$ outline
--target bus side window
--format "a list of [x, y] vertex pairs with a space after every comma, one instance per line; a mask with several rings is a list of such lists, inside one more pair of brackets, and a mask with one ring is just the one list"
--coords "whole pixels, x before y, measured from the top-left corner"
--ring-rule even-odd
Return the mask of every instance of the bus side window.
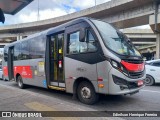
[[29, 59], [29, 48], [28, 41], [23, 41], [25, 42], [20, 42], [22, 43], [21, 46], [21, 55], [22, 59], [21, 57], [22, 60]]
[[21, 58], [21, 53], [20, 50], [21, 52], [20, 48], [20, 46], [21, 48], [20, 43], [17, 43], [14, 47], [14, 61], [22, 59]]
[[69, 44], [68, 42], [69, 50], [69, 54], [79, 53], [79, 48], [80, 50], [79, 45], [79, 39], [80, 31], [76, 31], [78, 32], [71, 33], [69, 36]]
[[6, 48], [4, 48], [4, 61], [7, 62], [8, 60], [8, 49]]
[[97, 50], [96, 46], [96, 42], [94, 38], [92, 33], [90, 32], [92, 31], [86, 30], [86, 35], [85, 40], [84, 42], [80, 42], [79, 39], [80, 31], [75, 32], [70, 34], [69, 35], [68, 48], [69, 46], [68, 51], [68, 53], [71, 54], [84, 53], [89, 52], [93, 52]]
[[93, 35], [90, 30], [87, 30], [87, 52], [93, 52], [97, 50], [96, 43], [96, 41]]
[[40, 37], [37, 37], [29, 41], [29, 51], [30, 57], [31, 59], [44, 58], [45, 54], [45, 43], [46, 41]]

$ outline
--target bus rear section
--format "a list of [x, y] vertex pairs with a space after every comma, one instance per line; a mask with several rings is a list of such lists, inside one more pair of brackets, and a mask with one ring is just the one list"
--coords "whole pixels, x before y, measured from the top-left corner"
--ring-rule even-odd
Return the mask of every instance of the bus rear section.
[[[127, 37], [122, 33], [111, 25], [107, 23], [101, 21], [88, 18], [81, 18], [69, 22], [60, 26], [48, 30], [44, 32], [25, 39], [11, 44], [7, 46], [5, 46], [3, 66], [4, 76], [7, 79], [14, 79], [18, 84], [21, 89], [26, 85], [32, 85], [36, 86], [64, 91], [68, 93], [72, 93], [76, 97], [78, 97], [80, 101], [86, 104], [94, 104], [98, 99], [99, 94], [106, 94], [119, 95], [132, 94], [137, 93], [140, 89], [144, 87], [143, 81], [145, 78], [145, 70], [143, 61], [141, 55]], [[37, 42], [36, 45], [32, 43]]]
[[44, 65], [45, 61], [45, 48], [46, 40], [41, 34], [33, 37], [27, 38], [26, 38], [22, 40], [12, 43], [4, 47], [4, 54], [3, 67], [4, 79], [10, 80], [14, 80], [19, 84], [17, 85], [21, 88], [25, 87], [25, 85], [30, 85], [42, 87], [47, 88], [45, 74], [45, 69]]

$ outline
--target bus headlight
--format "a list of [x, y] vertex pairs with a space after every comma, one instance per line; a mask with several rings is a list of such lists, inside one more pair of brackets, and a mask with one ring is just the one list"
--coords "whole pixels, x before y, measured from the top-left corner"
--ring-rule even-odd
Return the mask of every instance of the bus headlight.
[[118, 68], [118, 63], [112, 60], [111, 62], [113, 67]]
[[128, 72], [122, 64], [112, 59], [111, 60], [111, 65], [116, 69], [121, 72], [125, 75], [128, 76]]

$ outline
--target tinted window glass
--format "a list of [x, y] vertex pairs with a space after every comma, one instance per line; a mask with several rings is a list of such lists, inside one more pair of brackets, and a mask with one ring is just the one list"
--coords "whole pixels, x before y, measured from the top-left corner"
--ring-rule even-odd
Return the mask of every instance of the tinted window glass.
[[145, 65], [151, 65], [151, 63], [149, 63], [145, 62]]
[[28, 41], [23, 41], [25, 42], [21, 42], [21, 58], [22, 60], [29, 59], [29, 48]]
[[52, 60], [53, 59], [57, 59], [57, 43], [56, 36], [51, 36], [51, 40], [50, 44], [51, 48], [50, 46], [51, 51], [50, 49], [51, 53], [50, 52], [51, 55]]
[[6, 47], [4, 47], [4, 61], [7, 61], [8, 59], [8, 48]]
[[21, 45], [22, 44], [18, 43], [14, 46], [14, 60], [20, 60], [21, 58]]
[[69, 44], [68, 42], [69, 46], [68, 44], [69, 48], [69, 52], [67, 53], [71, 54], [78, 53], [82, 53], [96, 51], [97, 49], [96, 50], [96, 45], [95, 45], [96, 43], [94, 38], [92, 34], [89, 30], [86, 30], [86, 35], [85, 40], [84, 42], [80, 42], [79, 39], [80, 32], [78, 31], [74, 33], [71, 33], [69, 36]]
[[79, 45], [79, 36], [80, 32], [78, 31], [69, 35], [69, 52], [70, 54], [75, 53], [79, 53], [79, 48], [80, 50]]
[[30, 58], [34, 59], [39, 58], [44, 58], [45, 54], [45, 40], [44, 40], [40, 37], [36, 37], [38, 38], [35, 38], [29, 41], [30, 53]]
[[88, 40], [87, 45], [88, 50], [86, 51], [90, 52], [95, 51], [97, 50], [96, 46], [96, 42], [94, 38], [92, 33], [90, 32], [92, 31], [87, 30], [87, 32], [88, 38], [87, 36]]
[[160, 67], [160, 62], [156, 62], [152, 63], [153, 67], [154, 66]]
[[64, 34], [58, 34], [57, 39], [58, 37], [58, 50], [59, 56], [58, 54], [59, 59], [63, 59], [63, 46], [64, 38]]
[[96, 20], [92, 20], [94, 24], [95, 24], [99, 31], [103, 39], [104, 43], [108, 48], [117, 53], [122, 55], [137, 56], [141, 56], [141, 55], [130, 41], [127, 36], [123, 34], [123, 33], [116, 29], [111, 25], [107, 23], [100, 21]]

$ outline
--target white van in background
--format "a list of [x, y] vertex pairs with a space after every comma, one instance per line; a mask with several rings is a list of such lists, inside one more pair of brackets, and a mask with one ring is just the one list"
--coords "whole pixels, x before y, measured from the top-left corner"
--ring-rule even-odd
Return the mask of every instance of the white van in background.
[[155, 83], [160, 83], [160, 59], [156, 59], [158, 60], [154, 60], [146, 61], [146, 66], [145, 64], [146, 71], [146, 75], [145, 84], [149, 86], [153, 85]]

